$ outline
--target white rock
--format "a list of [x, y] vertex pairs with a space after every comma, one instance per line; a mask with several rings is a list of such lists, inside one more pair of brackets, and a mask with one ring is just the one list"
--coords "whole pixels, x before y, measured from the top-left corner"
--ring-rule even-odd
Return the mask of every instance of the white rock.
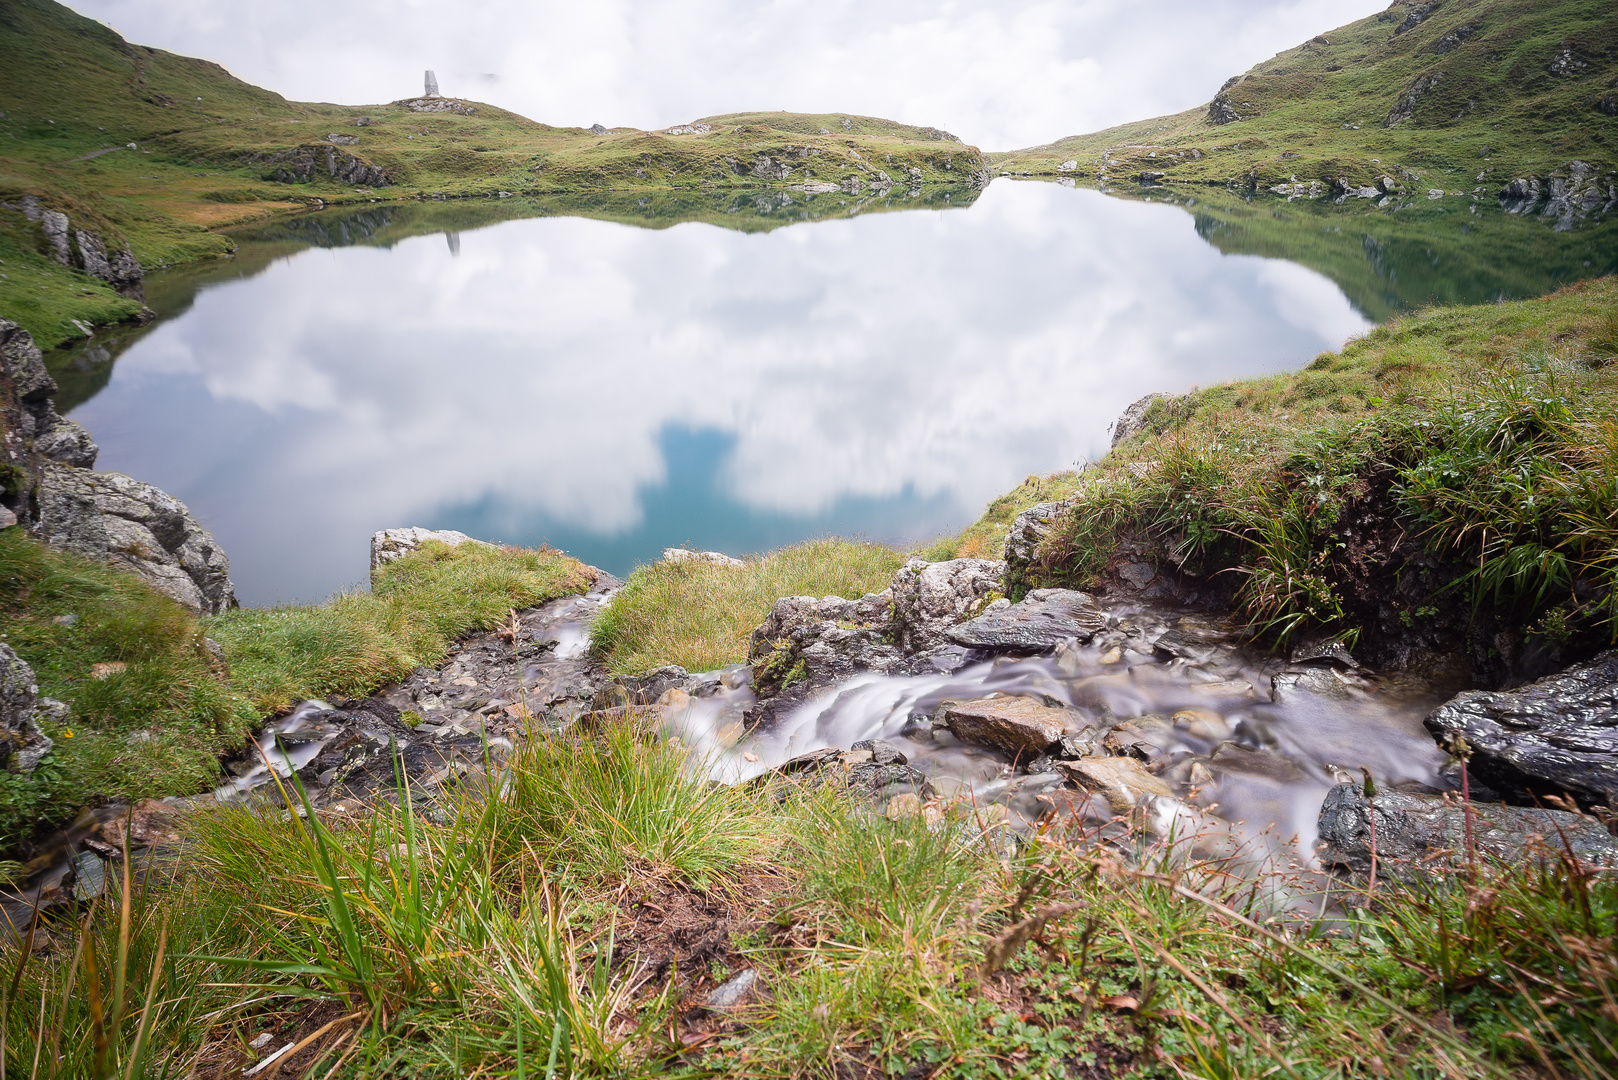
[[453, 548], [469, 542], [487, 547], [496, 546], [452, 530], [430, 530], [415, 526], [378, 531], [373, 534], [371, 541], [371, 559], [370, 566], [373, 574], [380, 566], [409, 554], [429, 540], [435, 540]]
[[718, 552], [708, 551], [697, 551], [681, 548], [667, 548], [663, 550], [662, 561], [666, 563], [707, 562], [725, 566], [740, 567], [745, 565], [744, 561]]

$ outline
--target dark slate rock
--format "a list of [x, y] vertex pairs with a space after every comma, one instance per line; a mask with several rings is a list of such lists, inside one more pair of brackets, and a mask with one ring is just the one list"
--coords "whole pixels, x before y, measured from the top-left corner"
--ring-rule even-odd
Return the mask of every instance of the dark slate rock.
[[1035, 589], [1024, 600], [950, 628], [946, 635], [958, 645], [1003, 652], [1035, 653], [1049, 651], [1067, 639], [1087, 641], [1106, 626], [1106, 617], [1094, 598], [1086, 593], [1061, 589]]
[[[1435, 867], [1465, 865], [1467, 805], [1453, 796], [1384, 793], [1367, 800], [1359, 783], [1342, 783], [1328, 791], [1318, 819], [1321, 859], [1326, 865], [1365, 874], [1370, 869], [1371, 815], [1374, 804], [1378, 874], [1407, 881]], [[1618, 867], [1618, 842], [1596, 821], [1564, 811], [1471, 803], [1473, 839], [1479, 856], [1516, 863], [1569, 850], [1588, 863]]]
[[1602, 804], [1618, 808], [1618, 651], [1609, 651], [1587, 662], [1513, 691], [1461, 693], [1427, 717], [1425, 724], [1442, 745], [1453, 748], [1459, 736], [1471, 747], [1470, 768], [1479, 779], [1512, 802], [1530, 804], [1547, 794], [1567, 793], [1586, 806]]

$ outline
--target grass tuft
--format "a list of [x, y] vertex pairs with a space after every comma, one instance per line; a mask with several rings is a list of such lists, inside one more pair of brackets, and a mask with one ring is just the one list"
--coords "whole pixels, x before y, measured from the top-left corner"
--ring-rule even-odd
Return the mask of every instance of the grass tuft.
[[697, 561], [638, 566], [594, 626], [592, 647], [598, 659], [615, 673], [634, 673], [673, 663], [692, 671], [705, 671], [747, 660], [749, 634], [762, 622], [778, 598], [797, 595], [857, 597], [886, 588], [905, 557], [883, 546], [827, 537], [785, 547], [735, 567]]

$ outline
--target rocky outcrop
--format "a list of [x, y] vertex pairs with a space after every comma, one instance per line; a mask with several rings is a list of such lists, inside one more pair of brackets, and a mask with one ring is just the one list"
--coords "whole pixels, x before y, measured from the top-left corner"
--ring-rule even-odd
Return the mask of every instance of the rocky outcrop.
[[1146, 417], [1153, 404], [1158, 401], [1172, 399], [1173, 395], [1162, 393], [1152, 393], [1144, 396], [1129, 405], [1112, 425], [1112, 436], [1110, 446], [1115, 447], [1146, 427]]
[[1064, 501], [1039, 504], [1017, 514], [1008, 533], [1004, 550], [1005, 572], [1005, 591], [1013, 592], [1028, 583], [1030, 570], [1036, 558], [1039, 544], [1053, 532], [1057, 523], [1069, 504]]
[[1242, 120], [1242, 115], [1237, 110], [1227, 93], [1221, 92], [1210, 103], [1207, 114], [1209, 121], [1217, 125], [1224, 125]]
[[488, 543], [454, 530], [432, 530], [414, 526], [377, 531], [371, 538], [370, 557], [370, 570], [374, 580], [376, 572], [380, 567], [412, 552], [428, 541], [435, 541], [452, 548], [468, 542], [492, 548]]
[[127, 243], [123, 248], [110, 247], [100, 234], [75, 225], [66, 213], [42, 207], [34, 195], [25, 195], [15, 204], [1, 204], [18, 210], [29, 220], [39, 224], [54, 259], [62, 265], [78, 269], [112, 286], [122, 297], [144, 301], [144, 271]]
[[44, 717], [59, 719], [66, 714], [66, 706], [51, 699], [40, 699], [32, 668], [8, 645], [0, 643], [0, 767], [13, 772], [31, 772], [52, 748], [54, 742], [42, 732], [39, 721]]
[[1410, 117], [1414, 112], [1421, 99], [1430, 93], [1441, 82], [1442, 72], [1430, 72], [1416, 77], [1410, 86], [1397, 100], [1384, 121], [1384, 127], [1392, 128]]
[[32, 531], [51, 546], [71, 550], [129, 569], [184, 605], [203, 614], [216, 614], [236, 606], [226, 553], [180, 501], [157, 488], [117, 472], [101, 472], [49, 463], [43, 468], [37, 488], [38, 516]]
[[98, 450], [86, 428], [55, 413], [52, 400], [57, 388], [30, 336], [12, 323], [0, 319], [0, 504], [10, 517], [46, 543], [126, 567], [190, 608], [211, 615], [236, 605], [225, 553], [182, 503], [158, 489], [119, 473], [92, 471]]
[[30, 335], [10, 321], [0, 320], [0, 440], [4, 440], [0, 453], [0, 504], [26, 524], [35, 518], [34, 490], [37, 478], [47, 461], [86, 468], [94, 464], [98, 451], [86, 428], [55, 413], [52, 397], [58, 389]]
[[749, 652], [754, 690], [763, 698], [798, 684], [821, 687], [863, 671], [890, 673], [900, 669], [906, 657], [891, 641], [892, 597], [890, 590], [851, 601], [840, 597], [786, 597], [777, 601], [766, 620], [751, 635]]
[[1595, 820], [1559, 810], [1464, 803], [1454, 796], [1382, 793], [1368, 799], [1359, 783], [1342, 783], [1328, 791], [1318, 818], [1318, 852], [1324, 866], [1362, 874], [1369, 873], [1372, 851], [1372, 815], [1375, 819], [1375, 846], [1379, 875], [1409, 881], [1441, 867], [1463, 865], [1470, 856], [1467, 847], [1468, 816], [1476, 855], [1515, 864], [1537, 857], [1556, 858], [1561, 851], [1570, 851], [1588, 864], [1618, 866], [1618, 841]]
[[459, 99], [440, 97], [433, 95], [393, 102], [397, 105], [403, 105], [413, 112], [424, 113], [454, 113], [466, 116], [474, 115], [476, 111], [475, 107]]
[[949, 627], [979, 612], [1001, 594], [1006, 566], [1002, 561], [962, 558], [931, 563], [918, 559], [909, 560], [897, 573], [891, 587], [899, 644], [908, 653], [929, 650], [945, 643], [945, 633]]
[[1472, 772], [1484, 783], [1510, 801], [1531, 804], [1548, 794], [1567, 794], [1585, 806], [1602, 805], [1618, 809], [1618, 650], [1609, 652], [1513, 691], [1470, 691], [1457, 696], [1425, 718], [1426, 728], [1447, 748], [1469, 754]]
[[1509, 213], [1523, 215], [1536, 213], [1545, 218], [1554, 219], [1554, 231], [1568, 231], [1586, 220], [1593, 214], [1605, 213], [1618, 207], [1618, 175], [1610, 171], [1604, 174], [1587, 162], [1575, 159], [1544, 180], [1534, 175], [1510, 178], [1497, 192], [1501, 208]]
[[946, 635], [950, 641], [964, 647], [998, 652], [1033, 653], [1049, 651], [1068, 640], [1088, 641], [1108, 624], [1106, 614], [1090, 594], [1064, 589], [1035, 589], [1020, 603], [997, 601], [983, 615], [949, 628]]
[[311, 181], [322, 168], [329, 178], [348, 184], [373, 188], [387, 186], [391, 181], [386, 171], [330, 144], [312, 144], [267, 154], [250, 154], [245, 159], [245, 164], [270, 167], [263, 177], [267, 180], [284, 183], [305, 183]]

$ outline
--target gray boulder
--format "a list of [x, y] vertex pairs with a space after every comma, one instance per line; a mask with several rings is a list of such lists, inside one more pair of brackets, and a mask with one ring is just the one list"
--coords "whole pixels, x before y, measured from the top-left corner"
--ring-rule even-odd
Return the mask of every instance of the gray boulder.
[[31, 667], [17, 655], [10, 645], [0, 644], [0, 766], [15, 772], [31, 772], [52, 748], [52, 740], [43, 734], [38, 722], [42, 708], [47, 715], [66, 711], [61, 703], [38, 698], [38, 689]]
[[[1455, 796], [1384, 793], [1368, 799], [1358, 783], [1338, 784], [1328, 792], [1318, 818], [1319, 854], [1324, 865], [1363, 874], [1369, 872], [1371, 852], [1371, 817], [1374, 812], [1379, 875], [1409, 881], [1437, 866], [1465, 865], [1468, 807]], [[1474, 843], [1479, 856], [1514, 863], [1570, 850], [1585, 862], [1618, 867], [1618, 842], [1595, 820], [1565, 811], [1473, 803], [1469, 805]]]
[[69, 235], [70, 231], [70, 221], [66, 214], [53, 210], [47, 210], [42, 213], [40, 224], [54, 259], [63, 266], [72, 266]]
[[1008, 533], [1004, 550], [1005, 574], [1005, 592], [1030, 584], [1030, 569], [1035, 561], [1039, 544], [1054, 531], [1056, 524], [1069, 504], [1065, 502], [1042, 503], [1021, 512], [1016, 516]]
[[49, 411], [46, 415], [49, 426], [35, 438], [35, 448], [44, 458], [62, 464], [85, 469], [92, 468], [99, 454], [99, 449], [89, 432], [82, 424]]
[[72, 550], [132, 570], [181, 603], [203, 614], [217, 614], [236, 605], [226, 554], [179, 500], [155, 487], [122, 474], [46, 464], [39, 478], [37, 535], [51, 546]]
[[1618, 651], [1609, 651], [1589, 661], [1512, 691], [1470, 691], [1458, 695], [1426, 718], [1425, 725], [1441, 744], [1454, 750], [1462, 737], [1471, 751], [1470, 768], [1479, 779], [1512, 802], [1530, 803], [1547, 793], [1568, 793], [1582, 804], [1618, 807]]
[[1049, 651], [1068, 639], [1087, 641], [1106, 626], [1106, 616], [1095, 599], [1087, 593], [1062, 589], [1035, 589], [1022, 602], [1001, 607], [994, 605], [983, 615], [950, 628], [946, 633], [950, 641], [966, 647], [1006, 652], [1034, 653]]
[[27, 406], [46, 401], [56, 393], [57, 385], [47, 371], [40, 351], [28, 333], [12, 322], [0, 319], [0, 365], [14, 386], [17, 399]]
[[886, 591], [853, 600], [836, 597], [786, 597], [778, 600], [764, 622], [750, 636], [749, 661], [753, 664], [752, 686], [760, 698], [772, 696], [797, 683], [813, 687], [827, 685], [864, 671], [890, 673], [902, 669], [905, 655], [890, 640], [892, 621], [892, 592]]
[[1002, 590], [1006, 564], [1002, 561], [967, 558], [929, 563], [916, 558], [909, 561], [895, 574], [891, 590], [900, 646], [908, 653], [926, 651], [945, 643], [945, 630], [969, 615], [980, 612], [992, 595]]
[[1172, 399], [1173, 395], [1162, 393], [1151, 393], [1137, 400], [1128, 406], [1113, 424], [1111, 446], [1115, 447], [1138, 432], [1144, 429], [1146, 415], [1155, 401]]

